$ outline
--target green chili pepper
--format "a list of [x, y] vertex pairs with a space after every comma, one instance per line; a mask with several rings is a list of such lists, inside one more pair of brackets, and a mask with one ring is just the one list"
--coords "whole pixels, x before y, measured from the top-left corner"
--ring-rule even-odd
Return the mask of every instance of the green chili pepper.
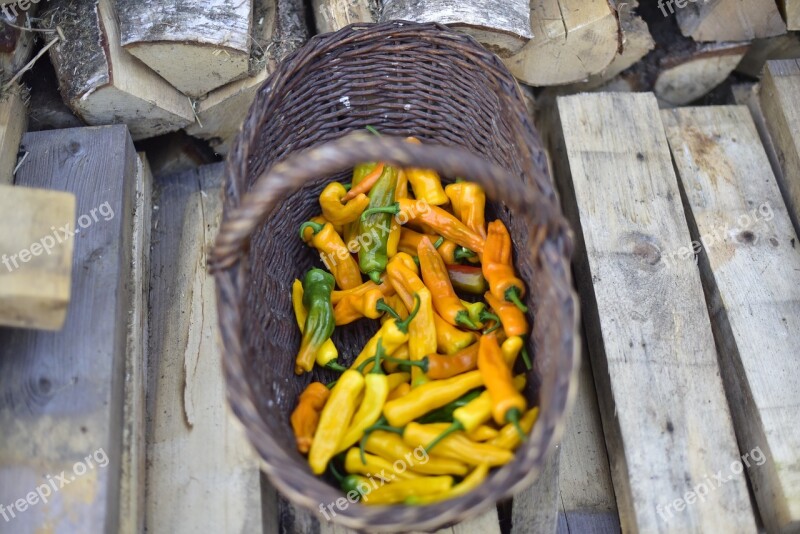
[[[392, 215], [387, 213], [374, 213], [361, 220], [359, 230], [362, 241], [358, 254], [361, 271], [366, 274], [377, 284], [381, 284], [380, 275], [385, 271], [388, 260], [387, 247], [391, 224]], [[393, 205], [395, 200], [395, 191], [398, 179], [398, 170], [394, 167], [386, 165], [383, 172], [368, 194], [370, 201], [369, 208], [383, 208]], [[373, 242], [368, 246], [362, 242], [369, 238]]]
[[[343, 491], [347, 494], [352, 491], [355, 491], [362, 499], [366, 493], [368, 493], [371, 488], [368, 478], [357, 475], [349, 475], [345, 476], [341, 475], [335, 467], [332, 461], [329, 466], [331, 472]], [[363, 488], [367, 488], [365, 492]]]
[[308, 313], [303, 331], [303, 335], [300, 349], [297, 355], [295, 371], [298, 375], [312, 370], [317, 352], [324, 342], [330, 338], [334, 330], [335, 322], [333, 307], [331, 303], [331, 296], [335, 282], [334, 277], [324, 270], [315, 268], [308, 271], [304, 277], [303, 286], [303, 304]]
[[482, 393], [483, 389], [481, 388], [469, 392], [447, 405], [427, 414], [416, 421], [422, 424], [449, 422], [447, 423], [453, 422], [453, 414], [455, 410], [467, 404], [476, 398]]

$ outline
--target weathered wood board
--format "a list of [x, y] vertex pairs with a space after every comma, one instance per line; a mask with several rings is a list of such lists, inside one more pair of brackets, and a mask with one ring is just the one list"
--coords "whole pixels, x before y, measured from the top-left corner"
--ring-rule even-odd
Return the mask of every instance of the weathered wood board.
[[22, 139], [29, 156], [17, 173], [18, 186], [51, 188], [72, 193], [77, 197], [77, 225], [70, 225], [75, 237], [71, 300], [64, 329], [56, 333], [0, 329], [0, 426], [3, 438], [0, 442], [0, 504], [14, 503], [16, 516], [1, 524], [17, 533], [50, 532], [116, 532], [118, 528], [123, 426], [123, 388], [130, 308], [132, 208], [138, 160], [127, 129], [122, 126], [100, 127], [29, 133]]
[[206, 252], [215, 237], [221, 214], [221, 182], [223, 167], [220, 163], [160, 179], [154, 186], [150, 291], [150, 339], [147, 369], [147, 481], [145, 526], [149, 532], [193, 533], [198, 531], [219, 532], [262, 532], [262, 522], [275, 518], [262, 518], [260, 474], [257, 459], [240, 425], [228, 408], [217, 331], [216, 304], [212, 277], [206, 272]]
[[787, 25], [788, 30], [792, 31], [796, 31], [800, 30], [800, 0], [777, 0]]
[[11, 184], [14, 180], [13, 172], [17, 164], [19, 148], [22, 136], [27, 126], [27, 109], [22, 99], [20, 86], [15, 86], [0, 97], [0, 184]]
[[783, 171], [778, 177], [781, 190], [795, 226], [795, 230], [800, 232], [800, 97], [800, 59], [768, 61], [762, 81], [760, 97], [761, 107]]
[[788, 216], [767, 157], [747, 108], [738, 106], [687, 108], [663, 111], [662, 116], [694, 228], [694, 239], [702, 243], [701, 266], [727, 392], [743, 459], [736, 469], [745, 471], [752, 482], [762, 519], [770, 532], [794, 532], [800, 530], [800, 428], [797, 424], [797, 410], [800, 405], [800, 368], [797, 364], [800, 330], [800, 244]]
[[712, 475], [739, 458], [730, 414], [724, 392], [700, 278], [692, 262], [674, 259], [691, 241], [656, 100], [653, 94], [586, 94], [557, 99], [563, 135], [562, 145], [570, 167], [556, 166], [556, 176], [567, 213], [576, 231], [576, 279], [584, 295], [584, 318], [622, 530], [626, 532], [676, 532], [701, 531], [755, 532], [756, 526], [745, 481], [738, 477], [698, 498], [697, 493]]

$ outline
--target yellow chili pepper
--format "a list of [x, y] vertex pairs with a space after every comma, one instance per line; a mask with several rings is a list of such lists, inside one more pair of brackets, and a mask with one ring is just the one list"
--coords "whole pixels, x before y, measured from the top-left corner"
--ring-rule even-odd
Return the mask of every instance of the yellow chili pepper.
[[425, 505], [455, 498], [466, 494], [473, 490], [482, 484], [486, 478], [490, 467], [486, 462], [475, 467], [472, 472], [459, 483], [446, 492], [420, 496], [416, 495], [410, 497], [406, 499], [405, 504], [414, 505]]
[[445, 187], [445, 192], [450, 200], [455, 215], [468, 227], [485, 239], [487, 236], [487, 232], [485, 220], [485, 208], [486, 198], [484, 190], [479, 184], [472, 182], [459, 182]]
[[400, 460], [406, 462], [411, 470], [419, 474], [432, 475], [451, 475], [464, 476], [468, 471], [467, 464], [454, 460], [430, 455], [425, 455], [422, 460], [416, 459], [415, 450], [407, 444], [398, 434], [381, 430], [377, 430], [369, 434], [364, 443], [365, 450], [393, 462]]
[[[410, 256], [406, 254], [399, 254], [387, 264], [387, 272], [390, 282], [409, 310], [413, 304], [413, 297], [415, 293], [419, 298], [419, 310], [417, 316], [411, 323], [409, 329], [409, 359], [415, 361], [420, 360], [437, 349], [435, 321], [431, 293], [422, 281], [405, 263]], [[421, 370], [412, 368], [412, 387], [425, 382], [427, 380]]]
[[386, 505], [402, 503], [410, 497], [415, 496], [419, 497], [446, 492], [453, 486], [453, 478], [449, 476], [436, 476], [434, 477], [425, 477], [412, 480], [400, 480], [379, 487], [363, 497], [364, 503], [370, 505]]
[[412, 256], [416, 256], [420, 240], [427, 236], [436, 247], [437, 251], [446, 264], [456, 264], [455, 254], [457, 246], [454, 242], [432, 234], [428, 234], [420, 233], [406, 227], [402, 227], [400, 239], [398, 246], [399, 250]]
[[374, 289], [379, 289], [385, 297], [389, 297], [395, 295], [394, 289], [386, 279], [385, 272], [382, 276], [382, 284], [377, 284], [370, 280], [359, 285], [351, 289], [345, 290], [333, 290], [331, 297], [331, 301], [334, 306], [341, 300], [347, 297], [362, 295]]
[[390, 230], [387, 242], [387, 257], [390, 258], [394, 257], [399, 251], [399, 243], [401, 236], [402, 225], [398, 222], [396, 218], [392, 218], [390, 225]]
[[[436, 452], [438, 456], [459, 460], [470, 465], [478, 465], [486, 463], [493, 467], [506, 464], [513, 459], [513, 453], [509, 450], [484, 443], [477, 443], [472, 441], [462, 432], [457, 432], [446, 437], [439, 442]], [[407, 425], [403, 434], [404, 441], [411, 446], [432, 442], [439, 434], [438, 428], [412, 422]]]
[[513, 369], [517, 357], [524, 345], [523, 337], [519, 336], [511, 336], [502, 343], [501, 350], [505, 361], [509, 369]]
[[348, 194], [345, 186], [338, 182], [332, 182], [325, 187], [319, 198], [320, 205], [324, 218], [335, 225], [342, 225], [354, 222], [359, 218], [361, 214], [369, 205], [369, 198], [364, 194], [360, 194], [345, 203], [342, 199]]
[[[341, 370], [343, 369], [336, 361], [338, 357], [338, 351], [331, 339], [327, 339], [316, 353], [316, 364], [322, 367], [328, 367], [335, 370]], [[302, 283], [299, 279], [295, 279], [292, 288], [292, 302], [296, 320], [301, 333], [303, 333], [307, 316], [307, 311], [303, 305], [303, 295], [304, 293]]]
[[390, 390], [388, 377], [383, 371], [380, 362], [384, 355], [381, 341], [379, 340], [375, 356], [375, 362], [370, 373], [365, 376], [365, 390], [363, 400], [349, 427], [339, 443], [336, 453], [342, 452], [359, 441], [364, 434], [364, 430], [375, 423], [381, 416], [382, 410]]
[[317, 475], [324, 473], [330, 460], [335, 454], [338, 444], [355, 412], [356, 404], [358, 397], [364, 388], [365, 382], [363, 375], [359, 371], [349, 370], [342, 374], [333, 388], [330, 396], [321, 413], [319, 424], [310, 448], [308, 460], [313, 473]]
[[[424, 200], [432, 205], [441, 205], [448, 203], [448, 198], [443, 188], [438, 174], [433, 170], [410, 168], [406, 168], [405, 172], [414, 192], [415, 198]], [[419, 140], [413, 137], [408, 137], [407, 141], [414, 144], [421, 144]]]
[[451, 282], [444, 262], [431, 242], [427, 237], [423, 237], [420, 241], [418, 248], [418, 255], [420, 262], [420, 268], [424, 282], [431, 292], [434, 308], [446, 321], [455, 326], [461, 326], [472, 329], [478, 328], [470, 318], [468, 312], [456, 294]]
[[[481, 425], [470, 432], [466, 432], [466, 436], [471, 440], [477, 442], [484, 442], [496, 438], [499, 434], [498, 430], [487, 425]], [[449, 430], [452, 424], [446, 423], [429, 423], [427, 426], [434, 428], [442, 432]]]
[[[510, 369], [504, 360], [502, 352], [495, 336], [491, 334], [482, 337], [479, 341], [478, 368], [492, 399], [492, 415], [497, 424], [514, 423], [519, 430], [519, 420], [527, 408], [527, 400], [514, 388], [512, 374]], [[523, 435], [521, 429], [519, 435]]]
[[[513, 451], [521, 442], [520, 433], [512, 422], [502, 428], [497, 436], [489, 441], [488, 443], [492, 445], [508, 449]], [[525, 413], [519, 423], [520, 428], [525, 435], [529, 434], [538, 417], [539, 410], [538, 407], [533, 407]]]
[[[487, 391], [484, 391], [476, 398], [464, 406], [458, 408], [453, 411], [453, 423], [446, 428], [426, 446], [429, 451], [435, 447], [441, 440], [454, 433], [460, 431], [464, 431], [471, 433], [475, 431], [482, 425], [491, 419], [493, 406], [491, 394]], [[513, 386], [517, 391], [521, 391], [525, 387], [526, 380], [524, 375], [518, 375], [513, 380]]]
[[352, 289], [362, 284], [362, 279], [358, 264], [330, 222], [321, 223], [313, 221], [304, 222], [300, 227], [300, 236], [306, 242], [311, 244], [319, 251], [322, 261], [334, 276], [337, 284], [341, 289]]
[[441, 407], [453, 401], [470, 390], [483, 385], [483, 379], [479, 371], [472, 371], [447, 379], [434, 381], [423, 384], [413, 389], [410, 393], [403, 397], [386, 403], [383, 413], [391, 426], [400, 427], [433, 410]]
[[422, 476], [407, 469], [401, 472], [392, 468], [394, 463], [380, 456], [369, 454], [364, 454], [365, 464], [362, 460], [360, 451], [356, 446], [348, 450], [345, 457], [345, 470], [350, 473], [370, 475], [378, 475], [383, 471], [388, 478], [392, 476], [402, 479], [417, 479]]
[[398, 179], [397, 186], [395, 194], [395, 199], [409, 198], [408, 185], [408, 179], [406, 174], [404, 170], [400, 169], [398, 172]]
[[[401, 319], [406, 319], [409, 314], [404, 302], [396, 293], [388, 297], [384, 297], [385, 304], [394, 310]], [[397, 318], [388, 312], [381, 315], [381, 322], [383, 323], [390, 319]]]
[[[396, 350], [409, 341], [409, 325], [414, 319], [420, 309], [419, 304], [410, 315], [405, 320], [399, 321], [392, 319], [384, 323], [376, 334], [370, 339], [352, 364], [350, 369], [357, 369], [375, 355], [380, 340], [386, 355], [390, 356], [394, 354]], [[370, 371], [372, 364], [368, 362], [364, 371]]]
[[434, 319], [437, 347], [437, 351], [444, 354], [451, 355], [456, 353], [473, 344], [477, 338], [476, 333], [468, 331], [461, 330], [444, 320], [439, 314], [434, 312]]
[[401, 385], [409, 382], [410, 378], [410, 374], [405, 372], [400, 372], [387, 375], [389, 390], [391, 391]]
[[411, 389], [410, 383], [403, 383], [391, 390], [387, 398], [387, 402], [395, 399], [400, 398], [407, 394]]
[[384, 366], [387, 372], [394, 373], [400, 368], [400, 364], [394, 363], [394, 360], [409, 360], [409, 353], [408, 344], [406, 343], [396, 350], [392, 356], [393, 361], [385, 361]]

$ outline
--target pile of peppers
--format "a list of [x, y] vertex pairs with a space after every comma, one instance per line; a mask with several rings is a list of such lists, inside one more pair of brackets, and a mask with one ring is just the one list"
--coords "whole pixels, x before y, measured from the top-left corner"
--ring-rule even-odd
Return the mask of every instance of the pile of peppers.
[[[329, 183], [319, 196], [321, 214], [299, 226], [300, 239], [318, 251], [325, 269], [312, 268], [292, 286], [292, 304], [302, 339], [294, 365], [298, 376], [312, 371], [315, 365], [341, 373], [333, 383], [312, 382], [304, 389], [290, 418], [298, 450], [307, 456], [312, 473], [322, 476], [328, 473], [347, 492], [356, 490], [363, 503], [422, 505], [461, 496], [483, 483], [492, 468], [508, 463], [535, 423], [539, 411], [521, 393], [526, 384], [525, 373], [513, 373], [520, 355], [528, 370], [532, 367], [524, 346], [529, 327], [523, 300], [527, 288], [514, 270], [512, 237], [502, 220], [485, 221], [486, 194], [478, 184], [459, 180], [446, 186], [433, 170], [394, 167], [381, 161], [357, 165], [350, 184]], [[360, 320], [378, 320], [382, 325], [357, 354], [341, 356], [331, 337], [335, 329]], [[392, 474], [377, 487], [364, 476], [381, 473]], [[413, 451], [423, 450], [428, 461], [414, 461]], [[401, 459], [405, 466], [402, 472], [394, 472]]]

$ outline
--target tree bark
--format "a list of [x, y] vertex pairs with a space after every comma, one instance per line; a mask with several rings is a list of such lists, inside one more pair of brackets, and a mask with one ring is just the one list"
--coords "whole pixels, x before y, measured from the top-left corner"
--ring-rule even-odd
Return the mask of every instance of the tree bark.
[[379, 9], [378, 0], [313, 0], [313, 8], [316, 25], [318, 33], [326, 33], [336, 31], [350, 24], [374, 22], [378, 21]]
[[725, 0], [693, 1], [681, 9], [667, 1], [662, 11], [674, 12], [684, 36], [690, 37], [697, 41], [742, 41], [779, 35], [785, 33], [787, 29], [774, 0], [759, 1]]

